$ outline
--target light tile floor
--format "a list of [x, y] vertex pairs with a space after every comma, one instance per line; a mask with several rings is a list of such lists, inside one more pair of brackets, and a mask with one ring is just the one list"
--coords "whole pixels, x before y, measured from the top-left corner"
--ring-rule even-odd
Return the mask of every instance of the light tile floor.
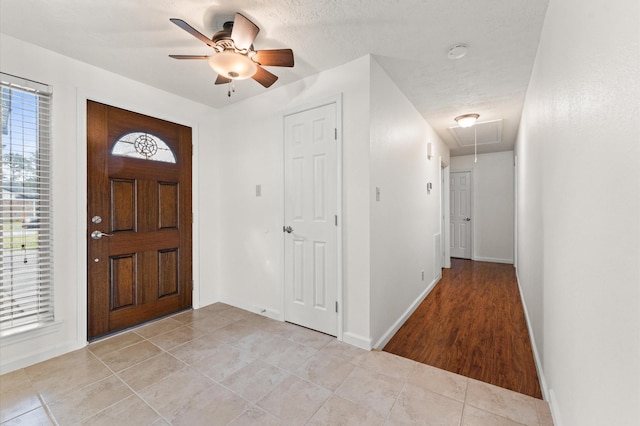
[[0, 422], [4, 425], [168, 425], [387, 425], [403, 424], [480, 426], [485, 425], [552, 425], [551, 415], [546, 402], [383, 352], [361, 350], [323, 334], [290, 324], [276, 321], [219, 303], [194, 311], [188, 311], [91, 344], [86, 348], [10, 373], [0, 376]]

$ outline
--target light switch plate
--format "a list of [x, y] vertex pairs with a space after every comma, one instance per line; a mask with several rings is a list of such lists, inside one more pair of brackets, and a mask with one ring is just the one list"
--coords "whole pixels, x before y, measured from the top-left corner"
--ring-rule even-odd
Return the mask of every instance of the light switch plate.
[[257, 186], [256, 184], [255, 194], [256, 192], [256, 197], [261, 197], [261, 185], [259, 184]]
[[380, 201], [380, 188], [378, 187], [376, 187], [376, 201]]

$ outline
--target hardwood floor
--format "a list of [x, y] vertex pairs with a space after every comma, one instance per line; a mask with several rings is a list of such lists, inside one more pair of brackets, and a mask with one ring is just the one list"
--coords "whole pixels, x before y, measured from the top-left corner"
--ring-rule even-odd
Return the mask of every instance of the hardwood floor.
[[513, 265], [452, 259], [452, 269], [444, 269], [442, 279], [390, 341], [383, 350], [410, 359], [537, 398], [542, 398], [525, 318], [520, 298]]

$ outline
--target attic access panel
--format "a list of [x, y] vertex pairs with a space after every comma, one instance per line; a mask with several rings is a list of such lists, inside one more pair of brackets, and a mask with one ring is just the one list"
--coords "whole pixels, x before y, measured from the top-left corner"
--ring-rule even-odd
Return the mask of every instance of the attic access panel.
[[488, 145], [502, 142], [502, 119], [483, 122], [480, 122], [469, 128], [464, 128], [457, 126], [449, 127], [449, 130], [456, 140], [460, 147], [474, 146], [476, 135], [477, 137], [477, 145]]

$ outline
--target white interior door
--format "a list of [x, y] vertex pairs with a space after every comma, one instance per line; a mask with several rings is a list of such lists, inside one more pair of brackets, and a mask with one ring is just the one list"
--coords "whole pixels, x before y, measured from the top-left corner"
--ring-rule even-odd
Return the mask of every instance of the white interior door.
[[471, 172], [450, 172], [450, 225], [451, 229], [450, 236], [450, 256], [460, 258], [471, 259], [471, 231], [472, 227], [471, 204]]
[[446, 255], [446, 246], [447, 242], [446, 231], [445, 208], [446, 204], [445, 177], [445, 165], [441, 163], [441, 181], [440, 192], [441, 196], [440, 200], [441, 232], [441, 247], [439, 247], [440, 253], [440, 261], [439, 265], [440, 269], [437, 273], [442, 278], [442, 270], [446, 265], [445, 259]]
[[285, 253], [285, 320], [332, 335], [337, 335], [337, 207], [338, 181], [337, 156], [336, 103], [286, 116], [284, 121], [285, 209], [284, 225]]

